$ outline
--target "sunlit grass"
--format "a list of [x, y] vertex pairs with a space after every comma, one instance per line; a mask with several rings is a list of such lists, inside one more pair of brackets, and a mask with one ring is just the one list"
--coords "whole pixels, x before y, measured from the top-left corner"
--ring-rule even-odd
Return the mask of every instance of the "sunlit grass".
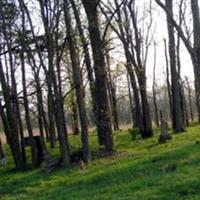
[[[81, 171], [79, 166], [73, 166], [66, 169], [59, 169], [49, 176], [45, 176], [40, 169], [32, 170], [28, 170], [24, 172], [16, 172], [13, 168], [10, 156], [8, 168], [4, 169], [0, 168], [0, 199], [5, 200], [19, 199], [42, 200], [66, 200], [130, 200], [183, 200], [200, 200], [200, 144], [196, 141], [200, 141], [200, 125], [194, 125], [185, 132], [180, 134], [173, 134], [172, 140], [164, 144], [158, 144], [159, 130], [155, 130], [154, 138], [143, 140], [138, 136], [135, 141], [131, 141], [131, 137], [127, 131], [119, 132], [114, 134], [115, 146], [116, 152], [113, 156], [94, 160], [88, 165], [84, 171]], [[80, 148], [80, 139], [77, 137], [70, 136], [70, 143], [74, 150]], [[90, 142], [93, 151], [97, 151], [97, 139], [94, 133], [90, 137]], [[58, 155], [58, 148], [52, 152], [55, 156]]]

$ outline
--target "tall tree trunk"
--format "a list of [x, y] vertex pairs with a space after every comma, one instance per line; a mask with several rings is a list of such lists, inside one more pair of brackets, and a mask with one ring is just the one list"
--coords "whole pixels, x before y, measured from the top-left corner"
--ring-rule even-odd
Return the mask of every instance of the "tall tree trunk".
[[135, 120], [135, 126], [140, 129], [139, 130], [141, 134], [144, 132], [144, 127], [142, 115], [142, 111], [140, 102], [138, 88], [136, 82], [135, 76], [132, 66], [129, 56], [129, 55], [126, 54], [126, 58], [127, 62], [126, 66], [130, 79], [130, 83], [132, 87], [133, 93], [133, 103], [135, 110], [134, 108], [133, 123]]
[[0, 113], [2, 120], [7, 140], [10, 147], [14, 162], [15, 162], [15, 166], [18, 168], [20, 168], [24, 167], [23, 157], [22, 156], [19, 142], [18, 133], [18, 128], [16, 122], [15, 115], [13, 115], [13, 113], [11, 99], [9, 86], [6, 83], [4, 75], [3, 68], [1, 61], [0, 59], [0, 79], [2, 87], [3, 95], [4, 99], [6, 103], [5, 105], [6, 113], [4, 111], [1, 101], [0, 102]]
[[198, 120], [200, 123], [200, 20], [199, 7], [198, 0], [191, 0], [191, 5], [193, 20], [193, 29], [194, 41], [193, 52], [191, 56], [194, 68], [195, 78], [196, 99], [197, 106]]
[[154, 110], [155, 116], [155, 122], [158, 129], [159, 127], [159, 119], [158, 112], [157, 99], [156, 84], [155, 69], [156, 71], [156, 45], [154, 42], [154, 59], [153, 74], [153, 84], [152, 88], [153, 94]]
[[183, 80], [180, 84], [180, 89], [181, 99], [181, 103], [183, 116], [184, 124], [185, 126], [189, 126], [189, 121], [187, 107], [186, 99], [185, 94], [184, 87], [184, 83]]
[[198, 120], [200, 123], [200, 58], [199, 54], [200, 50], [200, 28], [199, 9], [198, 0], [191, 0], [191, 4], [193, 20], [193, 32], [194, 44], [193, 48], [188, 38], [185, 36], [184, 32], [180, 26], [178, 25], [173, 17], [173, 16], [169, 9], [159, 0], [155, 0], [158, 5], [165, 11], [172, 26], [174, 26], [179, 36], [182, 40], [185, 46], [191, 57], [192, 62], [193, 64], [195, 79], [195, 84], [196, 100], [198, 116]]
[[51, 86], [52, 87], [50, 83], [48, 83], [48, 93], [47, 95], [48, 99], [47, 97], [48, 112], [49, 128], [48, 133], [49, 131], [49, 136], [51, 148], [54, 148], [56, 145], [56, 132], [55, 127], [54, 106], [54, 102], [52, 90]]
[[[136, 59], [132, 58], [134, 67], [135, 67], [135, 70], [137, 77], [140, 93], [142, 110], [143, 118], [143, 122], [144, 130], [142, 133], [142, 137], [145, 138], [151, 137], [153, 134], [151, 119], [150, 110], [148, 101], [147, 97], [146, 78], [146, 63], [145, 58], [142, 63], [142, 45], [141, 41], [145, 38], [141, 38], [141, 34], [139, 29], [138, 28], [137, 16], [136, 11], [134, 5], [134, 1], [132, 1], [128, 6], [130, 14], [131, 20], [133, 26], [134, 32], [135, 42], [135, 46], [133, 43], [132, 46], [135, 50], [135, 55]], [[125, 7], [124, 11], [126, 16], [127, 16], [127, 12]], [[146, 50], [146, 54], [148, 53], [147, 48]], [[127, 19], [129, 17], [126, 17], [126, 18]], [[147, 37], [148, 39], [148, 34]], [[114, 0], [116, 1], [118, 0]]]
[[81, 78], [81, 72], [80, 67], [77, 61], [77, 53], [74, 45], [73, 36], [72, 37], [73, 32], [71, 23], [71, 19], [69, 13], [69, 5], [67, 0], [64, 0], [65, 20], [65, 22], [67, 30], [67, 36], [70, 54], [71, 61], [72, 65], [72, 69], [73, 79], [76, 91], [76, 96], [79, 113], [81, 128], [81, 137], [83, 152], [83, 159], [86, 163], [90, 161], [91, 157], [90, 148], [89, 149], [88, 130], [88, 123], [86, 110], [84, 98], [83, 85]]
[[38, 117], [38, 122], [41, 138], [42, 136], [43, 141], [45, 141], [44, 129], [42, 128], [45, 128], [46, 135], [48, 135], [47, 130], [48, 132], [48, 126], [47, 128], [45, 124], [44, 126], [43, 119], [43, 103], [41, 90], [39, 80], [37, 80], [38, 79], [40, 78], [38, 77], [34, 78], [36, 79], [36, 88], [37, 94], [37, 108], [38, 114], [37, 119]]
[[142, 134], [142, 137], [145, 138], [151, 137], [153, 134], [151, 120], [150, 111], [148, 102], [147, 97], [146, 82], [146, 78], [144, 73], [142, 70], [140, 75], [138, 75], [139, 90], [140, 88], [141, 103], [143, 112], [143, 116], [144, 130]]
[[73, 96], [71, 100], [71, 104], [72, 116], [72, 126], [73, 134], [75, 135], [79, 135], [80, 131], [79, 128], [78, 117], [78, 113], [77, 104], [75, 99], [74, 96]]
[[17, 168], [24, 167], [25, 163], [25, 152], [24, 147], [22, 153], [20, 148], [19, 141], [18, 123], [17, 112], [19, 115], [19, 104], [17, 96], [17, 87], [15, 77], [15, 73], [13, 61], [13, 57], [11, 47], [11, 40], [9, 37], [11, 28], [6, 24], [6, 20], [4, 14], [3, 7], [3, 3], [4, 2], [0, 1], [0, 12], [2, 24], [4, 28], [2, 29], [2, 33], [5, 40], [5, 43], [7, 47], [8, 51], [9, 63], [10, 67], [11, 83], [11, 87], [7, 84], [4, 75], [2, 63], [0, 58], [0, 79], [2, 87], [4, 99], [6, 103], [6, 115], [4, 115], [5, 113], [2, 106], [1, 107], [1, 116], [5, 123], [4, 129], [7, 134], [7, 139], [8, 139], [11, 150], [15, 164]]
[[94, 63], [95, 79], [96, 77], [95, 86], [96, 91], [95, 95], [95, 99], [97, 106], [98, 104], [97, 113], [97, 119], [99, 135], [103, 138], [103, 141], [102, 141], [105, 146], [105, 150], [108, 152], [112, 152], [113, 150], [113, 141], [112, 132], [111, 121], [110, 117], [108, 100], [107, 96], [106, 77], [106, 65], [104, 55], [104, 49], [102, 40], [100, 34], [99, 24], [97, 11], [97, 7], [98, 1], [96, 0], [92, 1], [88, 0], [82, 0], [87, 16], [88, 20], [89, 28], [89, 34], [92, 48]]
[[111, 75], [110, 62], [109, 52], [107, 52], [106, 55], [106, 59], [108, 68], [107, 73], [107, 82], [108, 92], [110, 103], [111, 111], [112, 115], [113, 127], [115, 131], [119, 130], [119, 126], [118, 117], [117, 108], [116, 93], [116, 89], [113, 82]]
[[[174, 29], [172, 24], [167, 14], [167, 21], [169, 40], [169, 49], [170, 61], [171, 77], [172, 87], [171, 85], [172, 91], [172, 100], [173, 118], [173, 128], [175, 132], [180, 132], [184, 131], [183, 117], [182, 113], [181, 104], [179, 85], [179, 78], [177, 70], [176, 61], [175, 44], [174, 33]], [[172, 0], [166, 0], [166, 6], [169, 10], [170, 11], [172, 16], [173, 16], [173, 10]]]
[[25, 116], [27, 128], [29, 136], [30, 145], [31, 149], [32, 162], [34, 166], [37, 166], [37, 151], [35, 142], [33, 136], [32, 126], [31, 121], [29, 109], [29, 104], [27, 96], [26, 81], [25, 63], [25, 54], [24, 56], [25, 48], [24, 42], [25, 40], [25, 16], [23, 10], [22, 11], [22, 37], [20, 38], [21, 40], [21, 50], [20, 54], [21, 66], [22, 77], [23, 95], [23, 100], [25, 111]]
[[[41, 87], [39, 73], [40, 69], [38, 69], [35, 59], [31, 51], [31, 49], [27, 44], [26, 49], [26, 51], [29, 63], [32, 69], [34, 75], [36, 92], [37, 100], [38, 117], [38, 121], [40, 132], [41, 137], [42, 136], [44, 142], [45, 140], [45, 136], [48, 142], [49, 140], [49, 126], [46, 117], [43, 102], [42, 88]], [[44, 125], [45, 133], [46, 133], [44, 136], [43, 127]]]
[[[78, 109], [77, 102], [76, 98], [75, 93], [74, 91], [70, 91], [72, 92], [70, 93], [68, 98], [69, 98], [70, 107], [71, 111], [71, 116], [72, 114], [71, 118], [72, 122], [71, 127], [72, 125], [72, 131], [74, 135], [79, 135], [80, 132], [79, 127], [79, 122]], [[66, 69], [69, 77], [69, 83], [71, 88], [76, 88], [76, 87], [73, 82], [73, 78], [71, 72], [71, 67], [70, 65], [66, 65]]]
[[23, 123], [21, 118], [20, 109], [19, 111], [19, 106], [17, 106], [16, 112], [18, 125], [20, 138], [21, 149], [22, 159], [23, 164], [25, 165], [26, 161], [26, 151], [25, 147], [24, 134]]
[[99, 144], [103, 145], [103, 140], [101, 136], [101, 125], [100, 127], [98, 121], [97, 116], [98, 116], [97, 109], [96, 96], [95, 82], [93, 74], [93, 69], [91, 63], [90, 55], [88, 45], [88, 43], [85, 36], [81, 22], [79, 13], [77, 9], [77, 7], [74, 1], [75, 0], [70, 0], [76, 21], [80, 37], [83, 46], [84, 56], [84, 60], [86, 65], [87, 73], [88, 78], [90, 87], [91, 95], [92, 99], [93, 113], [95, 120], [94, 119], [97, 129], [97, 131], [99, 140]]
[[166, 40], [164, 38], [164, 50], [165, 54], [166, 66], [166, 75], [167, 89], [169, 102], [170, 110], [170, 117], [172, 122], [172, 126], [174, 126], [173, 121], [173, 116], [172, 112], [173, 114], [172, 107], [172, 102], [171, 87], [170, 81], [169, 70], [169, 63], [168, 59], [167, 46]]
[[[49, 122], [50, 129], [49, 134], [50, 132], [50, 138], [53, 137], [52, 140], [53, 144], [56, 140], [55, 139], [54, 125], [56, 121], [56, 124], [57, 132], [58, 136], [60, 145], [60, 150], [62, 161], [62, 165], [67, 167], [70, 161], [68, 140], [67, 129], [65, 122], [63, 102], [60, 85], [59, 76], [57, 77], [55, 72], [54, 63], [54, 59], [57, 54], [58, 49], [53, 48], [56, 44], [54, 38], [56, 34], [52, 29], [52, 23], [49, 21], [52, 20], [50, 10], [48, 7], [48, 3], [47, 1], [39, 0], [41, 14], [44, 27], [46, 44], [47, 51], [48, 57], [48, 70], [44, 69], [46, 73], [48, 89], [48, 99], [49, 117], [50, 121]], [[60, 64], [57, 59], [56, 65], [57, 69], [61, 66], [57, 66]], [[53, 16], [56, 17], [53, 19], [57, 20], [57, 16]], [[55, 117], [55, 121], [54, 123], [54, 118], [52, 117]]]
[[112, 85], [111, 86], [111, 95], [113, 107], [113, 112], [112, 110], [113, 114], [112, 112], [113, 117], [113, 121], [114, 129], [115, 131], [119, 130], [119, 122], [118, 118], [117, 103], [116, 90], [116, 86]]
[[35, 141], [34, 142], [32, 127], [31, 122], [29, 109], [29, 105], [27, 97], [26, 84], [26, 79], [24, 61], [24, 56], [22, 51], [21, 54], [21, 60], [22, 64], [21, 65], [22, 77], [23, 93], [23, 97], [25, 112], [26, 123], [30, 141], [31, 150], [32, 162], [34, 166], [37, 166], [37, 151]]
[[133, 127], [137, 126], [136, 125], [136, 121], [135, 110], [133, 104], [134, 103], [133, 100], [131, 88], [129, 75], [127, 72], [127, 80], [128, 90], [128, 94], [130, 106], [130, 115], [131, 113], [130, 120], [132, 118]]
[[191, 91], [192, 93], [191, 88], [187, 77], [185, 77], [187, 87], [188, 93], [189, 108], [190, 117], [192, 122], [194, 121], [194, 117], [192, 105], [192, 100]]

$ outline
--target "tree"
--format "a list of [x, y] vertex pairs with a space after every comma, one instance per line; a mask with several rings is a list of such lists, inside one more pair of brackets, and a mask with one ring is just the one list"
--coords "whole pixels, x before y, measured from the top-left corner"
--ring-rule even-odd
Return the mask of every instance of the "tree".
[[190, 55], [193, 65], [194, 70], [195, 82], [196, 101], [198, 114], [198, 120], [200, 121], [200, 76], [199, 77], [200, 71], [200, 58], [199, 54], [200, 42], [200, 33], [199, 35], [200, 28], [199, 9], [198, 0], [191, 0], [191, 7], [193, 19], [193, 47], [191, 44], [189, 40], [186, 36], [182, 28], [176, 21], [168, 8], [159, 0], [155, 0], [158, 5], [165, 11], [172, 25], [176, 30], [179, 36], [183, 42], [187, 50]]
[[[181, 103], [180, 87], [179, 82], [179, 75], [177, 70], [176, 55], [175, 50], [175, 46], [174, 29], [168, 16], [167, 14], [167, 22], [169, 41], [169, 46], [170, 64], [171, 76], [171, 80], [172, 86], [171, 84], [172, 96], [172, 104], [173, 124], [173, 128], [175, 132], [180, 132], [184, 131], [183, 112], [182, 114]], [[173, 16], [173, 9], [172, 0], [166, 0], [166, 6], [169, 11], [170, 11], [170, 15]]]
[[[41, 64], [44, 70], [46, 77], [48, 89], [48, 101], [50, 98], [51, 107], [52, 109], [50, 113], [51, 117], [54, 117], [55, 119], [57, 130], [60, 146], [60, 150], [62, 161], [62, 166], [67, 166], [70, 161], [68, 140], [66, 124], [65, 123], [63, 103], [61, 84], [59, 80], [60, 58], [59, 48], [54, 49], [54, 45], [57, 45], [57, 33], [56, 31], [52, 33], [52, 24], [50, 21], [52, 22], [48, 17], [53, 17], [55, 23], [53, 26], [58, 27], [58, 24], [60, 15], [49, 15], [49, 12], [53, 11], [50, 9], [45, 11], [46, 8], [48, 8], [47, 2], [40, 1], [40, 6], [45, 33], [44, 37], [47, 51], [48, 69], [46, 67], [42, 58], [42, 52], [38, 43], [37, 37], [35, 35], [31, 17], [28, 9], [23, 0], [19, 0], [24, 10], [28, 20], [30, 26], [30, 30], [32, 35], [32, 40], [36, 47], [36, 51], [38, 55]], [[56, 57], [56, 68], [58, 72], [56, 77], [53, 59], [54, 54]], [[54, 33], [56, 35], [51, 35]], [[55, 36], [55, 41], [53, 36]], [[54, 121], [51, 123], [54, 124]]]
[[106, 81], [106, 65], [104, 55], [104, 49], [100, 33], [98, 15], [97, 9], [98, 3], [100, 1], [96, 0], [92, 1], [88, 0], [82, 0], [83, 5], [85, 9], [87, 16], [89, 29], [89, 33], [93, 55], [94, 65], [95, 79], [96, 77], [95, 84], [95, 99], [97, 106], [98, 104], [97, 111], [97, 118], [98, 126], [97, 130], [99, 133], [100, 139], [99, 137], [100, 144], [104, 144], [106, 152], [112, 152], [113, 150], [113, 144], [112, 131], [110, 115], [109, 110], [108, 99]]
[[35, 142], [33, 136], [32, 126], [30, 117], [29, 104], [27, 95], [26, 80], [25, 63], [25, 46], [24, 44], [25, 40], [24, 36], [25, 38], [25, 15], [23, 9], [22, 12], [22, 31], [19, 35], [20, 38], [19, 39], [21, 42], [21, 49], [20, 54], [21, 68], [22, 76], [23, 94], [24, 105], [25, 111], [25, 115], [27, 127], [28, 132], [29, 136], [29, 139], [31, 148], [32, 162], [35, 165], [33, 166], [37, 166], [37, 151]]
[[[152, 128], [150, 112], [149, 106], [147, 98], [146, 81], [146, 63], [148, 52], [149, 46], [151, 42], [150, 31], [152, 23], [152, 17], [150, 12], [150, 21], [147, 27], [146, 35], [142, 35], [140, 31], [137, 17], [136, 12], [135, 1], [123, 1], [119, 4], [118, 0], [114, 0], [115, 7], [115, 11], [110, 10], [110, 8], [104, 4], [111, 16], [109, 18], [102, 6], [101, 9], [107, 20], [109, 25], [112, 29], [117, 35], [121, 41], [123, 45], [127, 63], [126, 67], [129, 74], [134, 95], [135, 108], [136, 124], [139, 129], [141, 133], [143, 138], [147, 138], [153, 136]], [[117, 15], [116, 20], [118, 28], [115, 27], [111, 22], [111, 21], [115, 14]], [[145, 49], [145, 54], [142, 53], [142, 49]], [[132, 32], [129, 30], [131, 29], [135, 30]], [[137, 78], [136, 82], [135, 74]], [[138, 87], [139, 91], [140, 95], [138, 93]], [[143, 46], [145, 42], [145, 47]], [[141, 41], [145, 41], [144, 43]]]
[[84, 98], [83, 86], [81, 78], [81, 73], [79, 65], [77, 61], [77, 53], [74, 44], [73, 31], [71, 23], [71, 19], [69, 13], [69, 5], [68, 0], [64, 0], [64, 5], [65, 21], [67, 32], [67, 37], [69, 48], [70, 55], [72, 68], [73, 79], [75, 87], [76, 92], [76, 96], [79, 113], [81, 128], [81, 138], [83, 149], [83, 161], [87, 163], [88, 162], [90, 161], [91, 157], [90, 148], [89, 150], [88, 131], [88, 123], [86, 110]]
[[[13, 59], [12, 48], [13, 40], [12, 42], [11, 38], [14, 34], [11, 28], [16, 18], [17, 9], [14, 3], [5, 2], [1, 1], [0, 4], [0, 11], [1, 19], [0, 30], [0, 37], [4, 44], [7, 48], [7, 52], [8, 54], [10, 71], [11, 79], [11, 85], [7, 82], [4, 74], [2, 62], [0, 58], [0, 79], [2, 87], [3, 98], [6, 106], [3, 106], [1, 101], [0, 108], [0, 114], [2, 119], [7, 140], [10, 147], [15, 164], [17, 168], [23, 168], [25, 165], [25, 150], [23, 142], [23, 131], [20, 114], [19, 104], [17, 96], [17, 86], [15, 76], [15, 71]], [[22, 140], [21, 149], [20, 147], [19, 136], [19, 132]], [[19, 122], [19, 127], [18, 125]]]
[[158, 113], [157, 98], [156, 83], [155, 71], [156, 69], [156, 44], [154, 41], [154, 60], [153, 75], [153, 87], [152, 85], [153, 97], [154, 107], [155, 113], [154, 111], [155, 115], [155, 120], [157, 128], [159, 127], [159, 120]]
[[191, 92], [192, 92], [189, 82], [188, 77], [185, 77], [186, 84], [188, 92], [188, 96], [189, 106], [189, 110], [191, 121], [194, 121], [194, 117], [192, 105], [192, 97]]

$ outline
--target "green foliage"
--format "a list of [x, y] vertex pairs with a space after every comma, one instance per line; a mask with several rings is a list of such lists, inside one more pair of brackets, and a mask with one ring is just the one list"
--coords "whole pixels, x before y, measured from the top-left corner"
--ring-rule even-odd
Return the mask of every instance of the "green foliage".
[[[119, 132], [114, 135], [116, 154], [110, 157], [102, 158], [94, 160], [87, 166], [85, 170], [80, 170], [80, 166], [72, 166], [66, 169], [60, 169], [49, 176], [45, 176], [40, 169], [34, 170], [28, 170], [24, 172], [17, 172], [12, 169], [12, 163], [10, 157], [8, 169], [0, 168], [0, 200], [15, 200], [19, 199], [26, 200], [66, 200], [121, 200], [200, 200], [200, 145], [198, 141], [200, 140], [200, 125], [196, 125], [187, 129], [187, 132], [173, 135], [173, 139], [165, 144], [158, 144], [159, 130], [156, 130], [153, 138], [143, 140], [137, 137], [135, 141], [131, 141], [132, 136], [127, 131]], [[73, 136], [69, 138], [74, 150], [80, 147], [80, 138]], [[93, 152], [97, 147], [97, 138], [93, 133], [90, 137], [90, 142]], [[57, 148], [54, 152], [55, 157], [59, 152]]]
[[130, 129], [128, 130], [132, 138], [132, 140], [136, 140], [136, 138], [139, 134], [140, 136], [140, 132], [138, 128], [132, 128], [134, 129]]

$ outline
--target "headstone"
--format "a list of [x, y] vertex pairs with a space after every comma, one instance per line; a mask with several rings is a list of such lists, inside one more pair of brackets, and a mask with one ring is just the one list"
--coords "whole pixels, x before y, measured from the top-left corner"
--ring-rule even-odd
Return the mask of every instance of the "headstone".
[[84, 160], [80, 160], [80, 170], [83, 170], [81, 171], [85, 170], [85, 165], [83, 161]]
[[161, 126], [161, 133], [159, 139], [159, 143], [164, 143], [168, 140], [172, 138], [171, 137], [168, 132], [168, 125], [167, 121], [163, 116], [161, 110], [160, 112]]

